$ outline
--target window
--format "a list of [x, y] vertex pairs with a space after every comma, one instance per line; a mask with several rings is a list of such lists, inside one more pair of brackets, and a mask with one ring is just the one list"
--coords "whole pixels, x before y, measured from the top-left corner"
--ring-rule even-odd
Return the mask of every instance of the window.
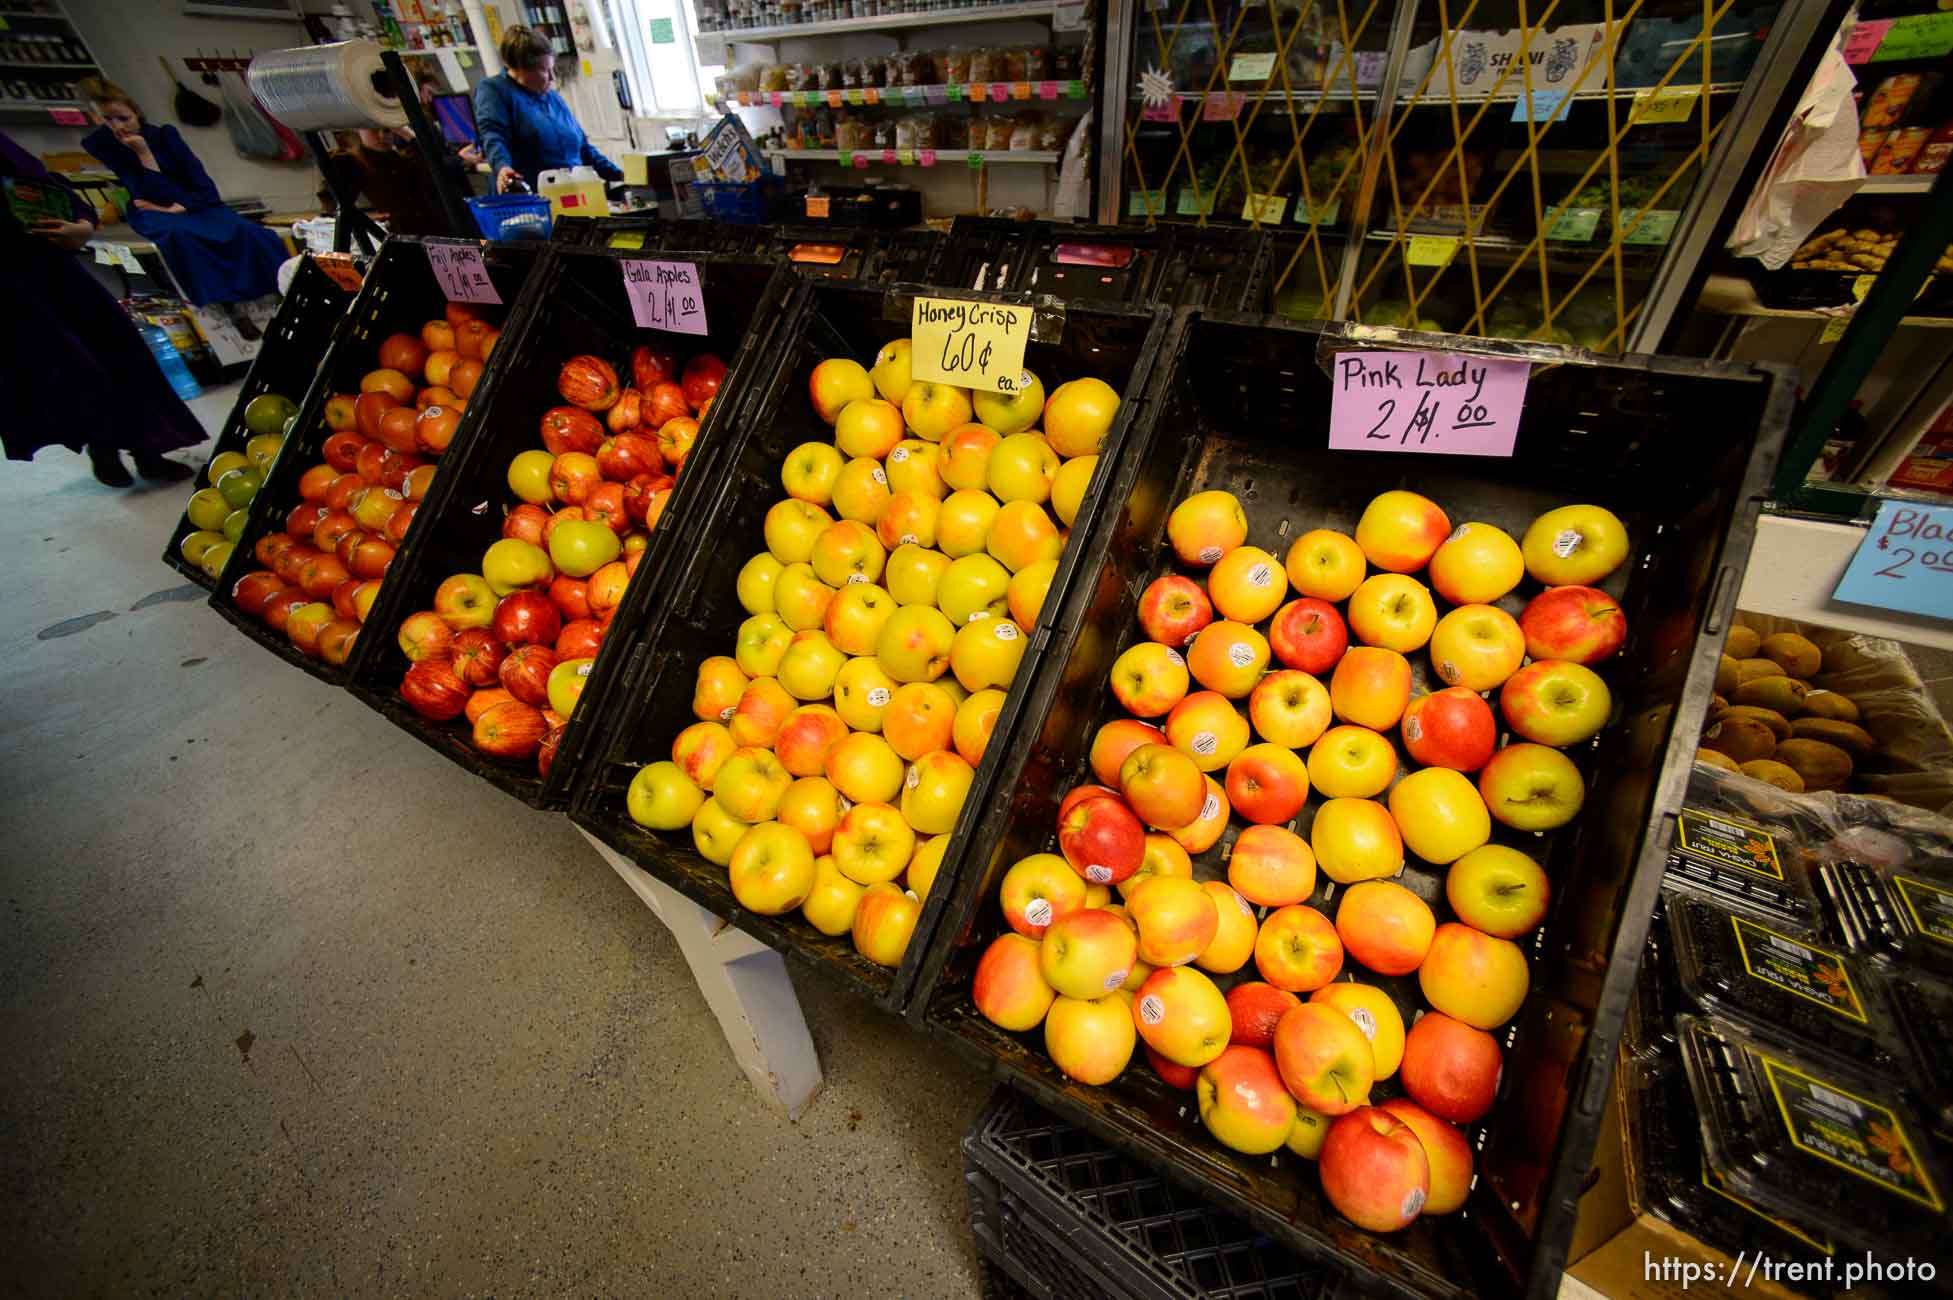
[[704, 114], [706, 91], [720, 68], [703, 69], [698, 63], [692, 35], [695, 27], [690, 0], [607, 0], [608, 16], [638, 116]]

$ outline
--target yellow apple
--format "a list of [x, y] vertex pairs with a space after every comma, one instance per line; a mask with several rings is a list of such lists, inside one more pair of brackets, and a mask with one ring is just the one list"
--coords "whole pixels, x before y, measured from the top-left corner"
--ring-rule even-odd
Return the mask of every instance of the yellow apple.
[[882, 546], [891, 549], [904, 545], [933, 547], [936, 539], [937, 520], [941, 504], [937, 497], [919, 492], [897, 491], [891, 496], [876, 526], [876, 534]]
[[988, 689], [973, 693], [958, 706], [952, 728], [953, 745], [957, 752], [973, 765], [980, 762], [1006, 699], [1005, 691]]
[[960, 557], [949, 563], [937, 584], [936, 604], [953, 625], [960, 627], [981, 615], [1001, 616], [1008, 612], [1008, 590], [1012, 575], [999, 561], [985, 552]]
[[1223, 881], [1201, 881], [1201, 886], [1215, 901], [1218, 925], [1215, 936], [1194, 959], [1194, 964], [1211, 973], [1226, 974], [1240, 970], [1253, 955], [1258, 928], [1252, 908], [1243, 897]]
[[819, 629], [824, 626], [826, 613], [836, 590], [820, 579], [810, 564], [803, 561], [789, 564], [774, 579], [773, 590], [775, 612], [787, 628], [795, 632]]
[[1007, 588], [1006, 599], [1009, 615], [1027, 633], [1033, 629], [1060, 561], [1054, 557], [1025, 566], [1013, 575]]
[[945, 749], [951, 741], [956, 703], [939, 683], [918, 682], [900, 685], [881, 716], [881, 734], [901, 758], [914, 761], [933, 751]]
[[824, 629], [830, 641], [840, 650], [850, 656], [872, 655], [875, 651], [881, 629], [897, 607], [893, 596], [881, 587], [871, 583], [848, 583], [831, 599], [824, 617]]
[[1244, 545], [1232, 550], [1213, 566], [1207, 584], [1210, 599], [1222, 618], [1245, 624], [1256, 624], [1270, 617], [1287, 597], [1288, 588], [1283, 567], [1271, 554], [1256, 547]]
[[849, 583], [874, 583], [880, 579], [887, 554], [873, 528], [852, 519], [844, 519], [823, 530], [817, 537], [808, 560], [821, 582], [837, 589]]
[[1186, 654], [1188, 669], [1195, 680], [1207, 689], [1232, 699], [1246, 698], [1261, 679], [1269, 661], [1270, 649], [1266, 639], [1255, 627], [1223, 618], [1210, 623], [1196, 635]]
[[1125, 905], [1138, 931], [1137, 955], [1154, 966], [1168, 967], [1190, 962], [1207, 949], [1219, 932], [1220, 920], [1214, 893], [1190, 878], [1157, 875], [1125, 897]]
[[861, 955], [882, 966], [893, 968], [900, 964], [920, 915], [920, 901], [894, 883], [884, 882], [869, 887], [864, 893], [857, 910], [851, 934], [855, 948]]
[[1629, 539], [1622, 521], [1607, 509], [1594, 505], [1570, 505], [1545, 512], [1527, 528], [1520, 545], [1528, 573], [1546, 586], [1594, 585], [1616, 569], [1628, 557]]
[[952, 558], [959, 558], [984, 551], [988, 533], [1001, 508], [999, 502], [986, 492], [972, 489], [955, 491], [944, 502], [937, 516], [937, 545], [942, 552]]
[[1061, 995], [1077, 998], [1095, 998], [1118, 989], [1125, 981], [1136, 956], [1136, 937], [1131, 924], [1106, 908], [1084, 907], [1057, 916], [1044, 931], [1039, 948], [1040, 970], [1048, 984]]
[[1325, 731], [1308, 754], [1309, 783], [1327, 798], [1368, 798], [1380, 794], [1389, 787], [1397, 772], [1397, 753], [1388, 739], [1368, 728], [1352, 725], [1340, 725]]
[[709, 793], [713, 786], [718, 769], [738, 746], [725, 726], [718, 721], [700, 721], [684, 729], [673, 741], [672, 760], [701, 789]]
[[1338, 980], [1315, 990], [1308, 1001], [1326, 1004], [1344, 1012], [1356, 1025], [1370, 1042], [1374, 1060], [1374, 1078], [1379, 1082], [1395, 1075], [1402, 1061], [1406, 1032], [1400, 1012], [1390, 996], [1375, 986], [1346, 980]]
[[1304, 749], [1316, 743], [1328, 728], [1333, 716], [1329, 692], [1316, 677], [1300, 670], [1284, 669], [1267, 674], [1253, 687], [1249, 696], [1249, 714], [1254, 730], [1263, 740], [1292, 749]]
[[898, 495], [905, 492], [916, 493], [940, 501], [947, 491], [941, 474], [942, 449], [939, 444], [912, 438], [903, 440], [886, 456], [884, 465], [892, 492]]
[[766, 747], [774, 744], [780, 729], [798, 703], [773, 677], [758, 677], [751, 681], [728, 723], [728, 729], [737, 745]]
[[1454, 605], [1491, 605], [1512, 590], [1525, 575], [1525, 562], [1519, 545], [1505, 531], [1483, 521], [1461, 523], [1431, 557], [1429, 571], [1431, 584], [1446, 601]]
[[949, 834], [944, 833], [933, 835], [919, 844], [909, 864], [904, 878], [908, 889], [925, 902], [949, 845]]
[[1034, 1028], [1043, 1020], [1057, 995], [1041, 975], [1039, 941], [1020, 932], [1002, 935], [991, 943], [979, 960], [972, 979], [971, 995], [973, 1004], [986, 1019], [1007, 1031], [1018, 1032]]
[[1117, 883], [1116, 887], [1122, 899], [1129, 899], [1143, 882], [1155, 876], [1192, 878], [1192, 863], [1187, 851], [1168, 835], [1156, 831], [1146, 834], [1144, 853], [1140, 867], [1134, 874]]
[[1346, 534], [1324, 528], [1303, 533], [1290, 547], [1284, 562], [1289, 580], [1299, 594], [1335, 603], [1347, 599], [1365, 580], [1366, 562], [1362, 549]]
[[782, 482], [790, 497], [824, 508], [831, 503], [833, 487], [846, 460], [834, 444], [825, 442], [806, 442], [789, 452], [782, 466]]
[[827, 358], [814, 367], [809, 378], [810, 397], [819, 418], [827, 424], [834, 424], [840, 413], [851, 401], [874, 397], [875, 388], [868, 373], [859, 363], [847, 358]]
[[802, 915], [820, 932], [832, 937], [848, 933], [865, 887], [843, 876], [835, 865], [831, 855], [823, 855], [816, 860], [814, 881], [801, 907]]
[[1208, 774], [1205, 778], [1206, 793], [1202, 804], [1201, 815], [1192, 825], [1171, 830], [1166, 833], [1190, 854], [1203, 853], [1215, 844], [1227, 827], [1231, 811], [1223, 787]]
[[[749, 678], [773, 676], [794, 632], [776, 613], [756, 615], [742, 622], [736, 634], [736, 667]], [[742, 684], [739, 688], [742, 694], [746, 686]]]
[[973, 411], [969, 391], [964, 388], [928, 380], [916, 380], [911, 383], [904, 395], [901, 407], [909, 428], [919, 437], [932, 442], [939, 442], [953, 429], [971, 421]]
[[891, 702], [898, 683], [888, 676], [877, 660], [871, 657], [856, 657], [850, 659], [837, 673], [834, 686], [834, 708], [850, 729], [860, 732], [876, 733], [880, 731], [885, 710]]
[[911, 340], [904, 338], [891, 341], [880, 349], [869, 372], [874, 389], [887, 401], [900, 406], [903, 402], [911, 383]]
[[1044, 405], [1045, 431], [1053, 449], [1065, 457], [1097, 454], [1105, 437], [1116, 417], [1120, 402], [1119, 394], [1101, 379], [1084, 377], [1058, 385]]
[[1170, 543], [1182, 562], [1190, 566], [1206, 568], [1215, 565], [1230, 551], [1243, 544], [1247, 533], [1246, 515], [1238, 499], [1229, 492], [1210, 489], [1190, 496], [1174, 507], [1168, 518], [1167, 530]]
[[789, 497], [776, 503], [768, 511], [763, 522], [763, 532], [768, 550], [781, 565], [788, 565], [807, 561], [812, 552], [815, 539], [833, 522], [826, 510], [809, 502]]
[[1026, 370], [1020, 373], [1019, 386], [1011, 393], [981, 390], [972, 393], [972, 402], [976, 420], [1004, 436], [1035, 428], [1045, 407], [1046, 397], [1044, 386], [1037, 376]]
[[913, 605], [900, 607], [885, 623], [877, 642], [876, 657], [887, 674], [897, 682], [934, 681], [950, 666], [950, 653], [957, 631], [939, 610], [929, 606]]
[[903, 782], [903, 764], [901, 759], [881, 736], [865, 732], [852, 732], [831, 746], [825, 758], [825, 776], [841, 793], [856, 804], [873, 803], [885, 804], [897, 797]]
[[[849, 732], [846, 724], [830, 706], [816, 703], [802, 705], [792, 710], [780, 726], [773, 740], [774, 752], [788, 772], [799, 778], [813, 778], [824, 772], [826, 752]], [[780, 820], [799, 825], [796, 819], [787, 816], [783, 806], [776, 815]], [[815, 842], [815, 853], [825, 852], [824, 842]], [[811, 840], [817, 840], [815, 833], [803, 825]]]
[[1435, 671], [1445, 683], [1482, 693], [1499, 687], [1520, 667], [1525, 655], [1525, 637], [1517, 621], [1502, 609], [1488, 604], [1464, 604], [1450, 611], [1438, 622], [1429, 639], [1430, 654]]
[[1417, 972], [1421, 992], [1436, 1011], [1475, 1028], [1489, 1032], [1499, 1029], [1519, 1011], [1529, 989], [1529, 973], [1524, 951], [1512, 942], [1481, 933], [1463, 924], [1449, 922], [1438, 926], [1426, 957]]
[[[1138, 1034], [1152, 1050], [1172, 1063], [1196, 1069], [1219, 1057], [1229, 1044], [1233, 1021], [1224, 997], [1208, 976], [1188, 966], [1157, 968], [1139, 989], [1132, 1012]], [[1156, 882], [1146, 888], [1154, 889], [1167, 882]]]
[[753, 556], [741, 569], [736, 582], [736, 593], [743, 608], [750, 616], [773, 612], [773, 583], [784, 566], [769, 552], [762, 552]]
[[837, 790], [821, 776], [805, 776], [794, 781], [783, 796], [776, 815], [778, 821], [801, 832], [816, 855], [827, 855], [833, 836], [848, 806]]
[[1227, 698], [1213, 691], [1200, 691], [1186, 696], [1169, 711], [1164, 729], [1170, 744], [1190, 756], [1204, 773], [1223, 769], [1246, 747], [1250, 738], [1250, 726]]
[[1063, 550], [1063, 539], [1042, 506], [1029, 501], [1018, 500], [1003, 503], [986, 534], [985, 545], [989, 553], [1013, 573], [1047, 560], [1055, 560]]
[[1355, 531], [1355, 539], [1372, 567], [1394, 573], [1410, 573], [1423, 568], [1451, 531], [1451, 525], [1443, 510], [1430, 499], [1404, 489], [1382, 492], [1367, 505]]
[[884, 567], [884, 584], [898, 605], [935, 605], [939, 598], [939, 585], [952, 562], [948, 555], [914, 544], [903, 544], [895, 548], [889, 555]]
[[1053, 480], [1050, 501], [1051, 510], [1067, 529], [1073, 525], [1091, 483], [1098, 461], [1097, 455], [1086, 455], [1065, 460]]
[[859, 802], [846, 812], [834, 834], [831, 851], [838, 869], [846, 877], [860, 884], [869, 885], [895, 880], [907, 867], [915, 848], [915, 833], [894, 806], [879, 802]]
[[814, 855], [804, 834], [774, 820], [751, 826], [736, 844], [728, 866], [729, 883], [733, 894], [743, 908], [762, 915], [778, 915], [802, 906], [814, 882]]
[[983, 489], [986, 483], [989, 457], [1002, 439], [997, 433], [982, 424], [965, 424], [954, 430], [939, 444], [942, 452], [939, 470], [945, 485], [951, 491]]
[[999, 501], [1025, 501], [1041, 504], [1049, 498], [1053, 481], [1060, 466], [1060, 458], [1043, 436], [1029, 431], [1004, 437], [991, 454], [986, 470], [986, 486]]
[[1248, 1155], [1265, 1155], [1280, 1149], [1294, 1129], [1297, 1105], [1285, 1087], [1271, 1054], [1266, 1049], [1235, 1043], [1201, 1069], [1194, 1088], [1202, 1126], [1224, 1146]]
[[891, 496], [885, 471], [878, 460], [859, 458], [846, 463], [836, 478], [833, 493], [833, 508], [842, 518], [856, 521], [872, 527], [877, 524]]
[[719, 769], [712, 801], [733, 818], [750, 825], [772, 820], [793, 777], [770, 750], [753, 745], [736, 750]]
[[1395, 876], [1403, 867], [1403, 843], [1398, 827], [1384, 805], [1369, 799], [1331, 798], [1319, 807], [1310, 829], [1310, 844], [1320, 872], [1339, 885]]
[[1124, 999], [1114, 993], [1089, 999], [1059, 995], [1052, 1001], [1044, 1020], [1044, 1042], [1054, 1064], [1068, 1077], [1082, 1084], [1100, 1085], [1112, 1082], [1125, 1070], [1137, 1042], [1133, 1016]]
[[634, 775], [626, 793], [627, 812], [634, 822], [655, 830], [674, 830], [689, 825], [706, 797], [705, 791], [693, 781], [676, 762], [662, 761], [644, 766]]
[[1408, 654], [1425, 645], [1431, 637], [1437, 617], [1434, 603], [1423, 584], [1403, 574], [1383, 573], [1368, 577], [1349, 598], [1347, 619], [1350, 631], [1365, 644]]
[[1027, 648], [1028, 640], [1015, 623], [1009, 619], [987, 616], [965, 624], [953, 638], [950, 653], [950, 666], [958, 682], [971, 692], [1008, 687]]
[[879, 398], [855, 400], [841, 411], [835, 423], [835, 444], [846, 457], [879, 459], [889, 454], [903, 439], [903, 415], [897, 406]]
[[823, 631], [809, 630], [794, 635], [780, 664], [777, 676], [781, 686], [796, 699], [806, 702], [826, 700], [833, 694], [834, 679], [848, 657], [830, 641]]
[[707, 799], [700, 806], [691, 823], [694, 845], [702, 857], [718, 866], [727, 865], [738, 842], [747, 829], [747, 824], [730, 815], [715, 799]]

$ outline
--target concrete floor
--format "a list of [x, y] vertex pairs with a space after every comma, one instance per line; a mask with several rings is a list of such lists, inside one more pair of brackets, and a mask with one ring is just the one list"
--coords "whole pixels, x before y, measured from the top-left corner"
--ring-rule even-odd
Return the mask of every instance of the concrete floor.
[[[0, 554], [13, 556], [0, 632], [0, 794], [5, 937], [0, 943], [0, 1174], [5, 1291], [24, 1294], [350, 1294], [973, 1295], [977, 1289], [958, 1145], [989, 1089], [919, 1037], [811, 977], [796, 978], [828, 1082], [798, 1125], [763, 1104], [738, 1071], [667, 933], [561, 817], [534, 813], [443, 761], [351, 698], [296, 671], [238, 635], [156, 558], [183, 504], [183, 488], [115, 492], [93, 483], [83, 459], [53, 448], [0, 474]], [[228, 390], [198, 403], [207, 426], [223, 418]]]

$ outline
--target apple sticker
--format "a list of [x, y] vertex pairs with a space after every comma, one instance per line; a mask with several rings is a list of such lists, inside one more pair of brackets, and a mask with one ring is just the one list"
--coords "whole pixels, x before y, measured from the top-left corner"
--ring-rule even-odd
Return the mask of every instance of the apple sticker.
[[912, 791], [918, 787], [920, 781], [918, 767], [912, 764], [909, 768], [905, 780], [905, 786]]
[[903, 463], [908, 459], [911, 453], [907, 447], [899, 445], [889, 453], [889, 462], [894, 463]]
[[1113, 873], [1111, 869], [1101, 864], [1094, 863], [1088, 865], [1084, 874], [1087, 879], [1093, 883], [1104, 884], [1110, 883], [1113, 877]]
[[1120, 969], [1107, 976], [1103, 985], [1104, 990], [1109, 993], [1116, 990], [1122, 986], [1130, 974], [1130, 969]]
[[920, 538], [915, 534], [910, 532], [902, 534], [899, 540], [899, 544], [906, 545], [920, 545]]
[[733, 717], [736, 711], [736, 706], [728, 706], [721, 711], [720, 716], [721, 722], [729, 720]]
[[1366, 1008], [1356, 1006], [1348, 1011], [1349, 1017], [1365, 1035], [1369, 1039], [1374, 1041], [1377, 1028], [1377, 1022], [1372, 1012]]
[[871, 581], [866, 574], [857, 572], [849, 575], [847, 579], [847, 585], [861, 584], [865, 584]]
[[1158, 995], [1145, 995], [1139, 1002], [1140, 1017], [1149, 1025], [1156, 1025], [1163, 1020], [1165, 1011], [1163, 1002]]
[[1204, 800], [1199, 818], [1200, 821], [1208, 821], [1219, 813], [1219, 801], [1216, 795], [1210, 791]]
[[1238, 667], [1245, 667], [1252, 663], [1256, 657], [1254, 649], [1246, 643], [1236, 642], [1229, 647], [1228, 658], [1232, 664]]
[[1001, 641], [1014, 641], [1019, 636], [1019, 630], [1012, 621], [999, 621], [993, 633], [994, 637]]
[[1194, 753], [1203, 756], [1211, 755], [1217, 752], [1218, 741], [1214, 733], [1204, 731], [1196, 734], [1192, 741], [1191, 747]]
[[1203, 564], [1210, 565], [1218, 562], [1222, 558], [1223, 552], [1218, 546], [1209, 546], [1203, 548], [1198, 554], [1199, 561]]
[[876, 466], [871, 472], [871, 478], [875, 481], [880, 484], [886, 485], [888, 480], [884, 471], [880, 466]]
[[874, 687], [867, 692], [866, 699], [870, 706], [876, 708], [882, 708], [889, 704], [893, 694], [886, 688]]
[[1025, 909], [1024, 917], [1027, 923], [1038, 928], [1048, 927], [1053, 918], [1053, 906], [1048, 899], [1038, 898], [1031, 901]]
[[1272, 580], [1272, 569], [1267, 563], [1257, 563], [1249, 572], [1247, 576], [1250, 583], [1256, 587], [1266, 587]]
[[1561, 531], [1554, 539], [1551, 548], [1555, 555], [1563, 559], [1571, 556], [1579, 547], [1583, 539], [1578, 529], [1568, 528]]
[[1406, 741], [1412, 744], [1416, 743], [1421, 739], [1422, 733], [1421, 721], [1415, 715], [1404, 720], [1403, 730]]
[[1419, 1187], [1413, 1187], [1406, 1194], [1403, 1200], [1401, 1210], [1402, 1217], [1408, 1220], [1415, 1217], [1421, 1210], [1426, 1200], [1426, 1190]]

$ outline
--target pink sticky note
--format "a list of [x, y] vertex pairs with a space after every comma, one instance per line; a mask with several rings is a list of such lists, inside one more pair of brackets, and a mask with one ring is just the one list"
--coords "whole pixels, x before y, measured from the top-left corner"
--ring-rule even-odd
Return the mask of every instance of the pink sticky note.
[[1374, 350], [1336, 353], [1332, 381], [1332, 404], [1329, 445], [1333, 449], [1510, 457], [1514, 450], [1529, 374], [1529, 363], [1454, 353]]
[[869, 166], [870, 162], [869, 156], [864, 152], [856, 152], [853, 156], [853, 166], [858, 169], [865, 169]]
[[638, 327], [697, 335], [709, 333], [698, 268], [691, 262], [633, 260], [621, 261], [623, 278], [635, 321]]
[[771, 105], [777, 107], [782, 105], [784, 96], [782, 92], [768, 92]]
[[448, 300], [498, 305], [503, 302], [485, 267], [480, 246], [473, 244], [430, 242], [424, 245], [429, 264]]
[[81, 110], [69, 108], [57, 108], [48, 110], [50, 117], [54, 123], [62, 125], [77, 126], [87, 125], [89, 121], [87, 114]]
[[994, 102], [1005, 102], [1009, 96], [1009, 86], [1004, 83], [991, 83], [989, 87], [991, 97]]
[[881, 159], [883, 163], [892, 165], [897, 163], [897, 152], [892, 149], [885, 149], [881, 151]]
[[1041, 99], [1048, 100], [1058, 99], [1060, 92], [1059, 82], [1047, 80], [1039, 83], [1039, 94]]
[[1861, 64], [1869, 61], [1895, 20], [1881, 20], [1861, 21], [1855, 24], [1843, 45], [1842, 54], [1846, 62], [1852, 64]]
[[936, 165], [937, 157], [934, 149], [923, 149], [918, 152], [919, 164], [925, 167], [932, 167]]
[[1204, 96], [1202, 115], [1202, 121], [1230, 121], [1236, 118], [1244, 98], [1242, 94], [1235, 92], [1209, 92]]
[[1178, 120], [1177, 102], [1171, 101], [1156, 105], [1147, 103], [1142, 110], [1142, 119], [1147, 121], [1164, 122], [1173, 122]]

